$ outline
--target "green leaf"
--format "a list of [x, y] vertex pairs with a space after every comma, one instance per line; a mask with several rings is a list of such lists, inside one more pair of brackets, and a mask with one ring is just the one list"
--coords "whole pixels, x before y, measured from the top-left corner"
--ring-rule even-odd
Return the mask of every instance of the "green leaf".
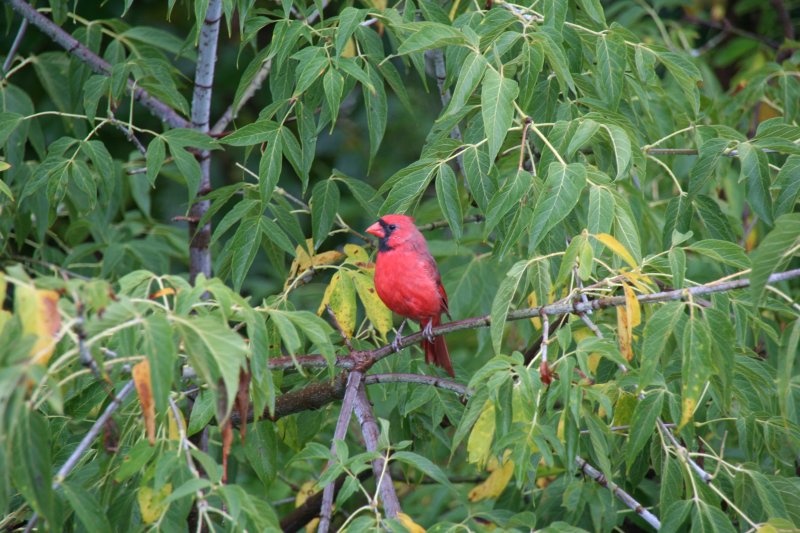
[[450, 490], [455, 490], [448, 478], [442, 470], [428, 459], [416, 453], [405, 451], [397, 451], [391, 457], [391, 461], [398, 461], [414, 467]]
[[489, 161], [494, 161], [506, 137], [509, 128], [511, 127], [514, 113], [513, 102], [518, 93], [518, 86], [516, 82], [505, 77], [493, 68], [488, 68], [482, 84], [481, 95], [481, 109], [484, 125], [485, 133], [488, 139]]
[[523, 260], [514, 264], [500, 284], [492, 303], [491, 314], [491, 323], [490, 330], [493, 349], [495, 353], [499, 353], [501, 348], [503, 333], [507, 315], [520, 281], [528, 265], [528, 260]]
[[601, 124], [601, 127], [608, 133], [610, 141], [614, 151], [615, 161], [617, 172], [614, 180], [618, 180], [625, 176], [628, 170], [632, 156], [630, 139], [624, 129], [614, 124]]
[[792, 155], [787, 158], [776, 177], [774, 187], [781, 190], [775, 204], [774, 214], [776, 218], [784, 214], [792, 212], [797, 201], [800, 190], [800, 156], [796, 155]]
[[370, 220], [377, 219], [377, 215], [381, 205], [380, 198], [376, 190], [364, 181], [344, 176], [334, 169], [334, 174], [338, 179], [346, 184], [353, 196], [361, 207], [364, 208], [366, 214]]
[[672, 277], [672, 285], [674, 289], [681, 289], [684, 287], [684, 283], [686, 267], [686, 255], [683, 249], [679, 247], [670, 248], [668, 255]]
[[790, 421], [796, 424], [798, 423], [797, 410], [793, 399], [794, 395], [792, 389], [792, 379], [794, 375], [795, 360], [797, 356], [800, 345], [800, 319], [796, 319], [791, 327], [787, 327], [784, 331], [781, 340], [780, 349], [781, 347], [776, 375], [777, 379], [777, 392], [781, 415]]
[[232, 209], [227, 212], [220, 222], [215, 226], [210, 243], [212, 245], [229, 229], [238, 221], [260, 207], [260, 201], [252, 199], [245, 199], [236, 203]]
[[10, 461], [11, 471], [6, 474], [11, 476], [12, 483], [32, 508], [51, 524], [55, 524], [55, 503], [51, 486], [52, 480], [52, 468], [50, 428], [45, 417], [38, 412], [25, 410], [25, 416], [16, 422], [11, 445], [11, 455], [14, 459]]
[[331, 117], [331, 128], [335, 125], [341, 104], [343, 95], [344, 85], [344, 79], [337, 69], [329, 69], [325, 74], [323, 80], [323, 86], [326, 98], [326, 104]]
[[437, 178], [435, 183], [436, 187], [437, 199], [441, 210], [450, 227], [456, 241], [460, 241], [462, 234], [463, 215], [459, 197], [457, 180], [454, 172], [450, 166], [445, 163], [440, 166]]
[[168, 320], [163, 314], [153, 314], [146, 319], [143, 329], [143, 347], [150, 365], [150, 371], [152, 391], [157, 413], [164, 414], [168, 408], [168, 398], [173, 384], [175, 363], [177, 359], [176, 348], [173, 339], [173, 332]]
[[600, 35], [597, 39], [596, 45], [598, 90], [611, 111], [616, 111], [622, 95], [626, 62], [626, 47], [623, 38], [614, 32]]
[[314, 239], [314, 248], [318, 249], [322, 242], [327, 238], [335, 220], [339, 205], [340, 195], [336, 182], [332, 179], [328, 179], [317, 183], [312, 190], [311, 206], [312, 224], [312, 232]]
[[296, 255], [296, 249], [284, 231], [270, 218], [266, 216], [261, 216], [259, 222], [261, 232], [264, 237], [276, 245], [285, 252], [292, 256]]
[[193, 316], [176, 323], [186, 346], [186, 350], [192, 365], [209, 386], [216, 388], [217, 379], [221, 378], [224, 384], [226, 397], [225, 413], [229, 413], [238, 389], [240, 368], [245, 361], [247, 349], [243, 338], [218, 319], [208, 316]]
[[249, 146], [266, 142], [273, 136], [280, 126], [276, 123], [270, 120], [260, 120], [239, 128], [231, 134], [223, 138], [220, 142], [233, 146]]
[[544, 192], [540, 195], [534, 208], [530, 238], [530, 249], [535, 248], [546, 234], [570, 213], [577, 203], [586, 182], [586, 169], [582, 164], [576, 163], [565, 165], [561, 163], [551, 163], [549, 167]]
[[686, 95], [691, 96], [688, 100], [695, 116], [699, 111], [699, 95], [698, 84], [703, 80], [699, 70], [685, 55], [671, 52], [660, 52], [658, 57], [675, 79]]
[[336, 30], [334, 43], [337, 57], [341, 55], [347, 42], [365, 17], [367, 10], [363, 10], [350, 7], [346, 7], [341, 12]]
[[494, 193], [496, 188], [489, 174], [492, 163], [486, 151], [480, 147], [472, 146], [468, 146], [463, 153], [463, 158], [464, 172], [469, 188], [471, 194], [473, 198], [482, 212], [486, 213], [490, 201]]
[[763, 299], [766, 285], [769, 277], [772, 273], [784, 268], [791, 257], [786, 255], [789, 250], [794, 249], [800, 240], [800, 212], [780, 216], [776, 221], [773, 229], [751, 254], [752, 267], [750, 293], [751, 301], [754, 307], [759, 307]]
[[514, 175], [510, 176], [502, 187], [493, 197], [489, 204], [486, 214], [486, 224], [483, 231], [487, 235], [499, 224], [502, 219], [512, 208], [517, 207], [530, 190], [532, 185], [532, 178], [530, 173], [525, 170], [518, 170]]
[[705, 227], [710, 237], [733, 242], [735, 239], [733, 232], [729, 223], [716, 201], [709, 197], [704, 195], [698, 195], [693, 200], [697, 214]]
[[591, 186], [589, 193], [589, 207], [587, 221], [587, 229], [591, 234], [609, 233], [614, 219], [614, 197], [605, 187]]
[[383, 81], [376, 69], [367, 64], [364, 67], [368, 75], [372, 87], [365, 85], [362, 86], [362, 91], [365, 103], [370, 143], [370, 156], [368, 168], [370, 168], [380, 146], [386, 129], [388, 113], [388, 105], [384, 87]]
[[411, 166], [407, 167], [410, 171], [401, 177], [394, 185], [380, 209], [380, 214], [401, 213], [407, 212], [420, 196], [427, 188], [437, 169], [438, 165], [425, 160], [421, 160]]
[[244, 218], [239, 225], [234, 235], [232, 245], [231, 270], [231, 278], [235, 291], [239, 292], [243, 282], [255, 258], [259, 248], [260, 242], [260, 219], [263, 217], [259, 214], [255, 213]]
[[0, 146], [4, 145], [16, 128], [22, 121], [24, 117], [22, 115], [15, 113], [2, 112], [0, 115]]
[[639, 391], [645, 390], [650, 384], [666, 347], [667, 343], [684, 311], [685, 304], [678, 302], [668, 302], [658, 308], [646, 323], [643, 334], [642, 359], [639, 381]]
[[[213, 417], [216, 411], [216, 404], [214, 396], [210, 390], [201, 390], [193, 405], [187, 429], [187, 436], [191, 436], [197, 433], [207, 426]], [[150, 455], [152, 455], [153, 448], [148, 445], [147, 449], [151, 451]]]
[[425, 22], [410, 23], [407, 28], [416, 31], [401, 43], [397, 50], [398, 55], [403, 55], [421, 51], [433, 49], [451, 45], [464, 45], [468, 44], [463, 32], [451, 26], [435, 22]]
[[61, 483], [61, 488], [68, 502], [70, 507], [76, 514], [86, 531], [111, 531], [113, 530], [105, 512], [98, 501], [95, 495], [85, 490], [77, 484], [65, 481]]
[[[318, 80], [322, 77], [326, 69], [329, 68], [329, 60], [324, 50], [319, 47], [312, 47], [310, 48], [305, 48], [299, 53], [306, 52], [313, 52], [304, 54], [302, 59], [297, 66], [296, 75], [296, 85], [293, 94], [293, 98], [297, 98], [306, 91]], [[296, 54], [293, 59], [299, 59]]]
[[480, 83], [488, 64], [484, 56], [470, 51], [459, 70], [460, 73], [454, 89], [453, 89], [450, 102], [446, 110], [442, 115], [454, 114], [458, 113], [466, 104], [468, 99], [474, 92], [477, 87]]
[[705, 386], [706, 381], [710, 378], [712, 370], [711, 359], [711, 343], [710, 332], [706, 321], [702, 318], [696, 316], [690, 319], [683, 333], [681, 378], [682, 384], [681, 392], [682, 412], [679, 429], [683, 427], [692, 420], [698, 407], [698, 402]]
[[659, 391], [647, 395], [640, 401], [636, 405], [630, 425], [630, 429], [629, 436], [626, 448], [626, 457], [627, 467], [629, 471], [640, 452], [651, 437], [659, 432], [656, 425], [656, 421], [661, 412], [663, 404], [663, 392]]
[[275, 325], [287, 351], [290, 355], [294, 355], [298, 353], [301, 347], [301, 343], [299, 335], [295, 327], [288, 317], [286, 311], [274, 310], [272, 309], [268, 311], [270, 318]]
[[270, 421], [260, 421], [252, 424], [248, 429], [247, 438], [244, 445], [244, 452], [248, 463], [265, 486], [269, 486], [277, 475], [278, 471], [284, 465], [279, 465], [277, 456], [278, 442], [274, 423]]
[[750, 142], [742, 142], [738, 147], [741, 164], [741, 179], [746, 180], [748, 201], [753, 210], [765, 223], [772, 225], [773, 220], [772, 211], [773, 213], [772, 199], [769, 191], [770, 185], [770, 179], [767, 155], [760, 149], [755, 147]]
[[707, 239], [691, 244], [687, 248], [712, 259], [735, 267], [741, 270], [750, 268], [750, 261], [743, 249], [739, 246], [731, 242], [713, 239]]
[[201, 168], [195, 156], [179, 145], [169, 144], [170, 152], [179, 171], [185, 179], [190, 203], [197, 195], [201, 179]]
[[729, 140], [720, 138], [712, 138], [703, 143], [700, 147], [699, 152], [699, 156], [690, 170], [689, 177], [689, 195], [693, 197], [703, 190], [708, 181], [711, 179], [724, 151], [728, 147]]
[[271, 198], [277, 184], [279, 180], [282, 168], [283, 141], [279, 130], [275, 130], [269, 132], [264, 139], [266, 146], [259, 162], [259, 170], [258, 174], [259, 184], [259, 194], [262, 204], [267, 204]]

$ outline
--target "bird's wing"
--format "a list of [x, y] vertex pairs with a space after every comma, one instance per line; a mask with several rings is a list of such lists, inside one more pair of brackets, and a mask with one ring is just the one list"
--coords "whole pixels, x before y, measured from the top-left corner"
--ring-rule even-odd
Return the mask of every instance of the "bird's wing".
[[432, 256], [425, 242], [419, 243], [415, 241], [412, 245], [415, 251], [422, 259], [427, 276], [428, 275], [435, 280], [441, 301], [441, 312], [450, 317], [448, 305], [448, 298], [444, 287], [441, 280], [441, 276], [436, 261]]

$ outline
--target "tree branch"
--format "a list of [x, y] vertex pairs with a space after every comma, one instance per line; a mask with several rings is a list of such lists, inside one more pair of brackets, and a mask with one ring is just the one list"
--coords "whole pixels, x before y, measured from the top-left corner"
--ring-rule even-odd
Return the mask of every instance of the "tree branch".
[[[348, 376], [345, 394], [335, 429], [331, 445], [331, 452], [335, 457], [336, 451], [336, 442], [344, 439], [346, 435], [348, 425], [353, 411], [356, 398], [364, 374], [359, 370], [353, 370]], [[334, 483], [332, 482], [325, 486], [323, 490], [322, 505], [318, 533], [327, 533], [330, 526], [334, 493]], [[326, 468], [331, 468], [334, 462], [333, 458], [328, 461]]]
[[[95, 73], [109, 76], [112, 68], [110, 64], [98, 56], [52, 21], [40, 13], [33, 7], [23, 0], [3, 0], [22, 16], [70, 54], [76, 57], [88, 65]], [[144, 89], [135, 85], [134, 81], [129, 79], [127, 83], [128, 90], [132, 93], [134, 99], [149, 109], [151, 113], [172, 127], [181, 128], [190, 128], [190, 123], [164, 102], [152, 96]]]
[[[512, 321], [540, 316], [544, 313], [548, 315], [582, 314], [591, 311], [625, 305], [625, 296], [614, 296], [581, 302], [561, 302], [540, 307], [524, 308], [509, 312], [505, 320]], [[696, 296], [744, 288], [750, 285], [749, 278], [724, 282], [716, 281], [694, 287], [648, 294], [637, 295], [637, 300], [641, 303], [653, 303], [680, 300], [689, 295]], [[293, 369], [296, 361], [300, 366], [322, 368], [329, 364], [322, 355], [301, 355], [293, 357], [283, 357], [271, 359], [268, 366], [272, 369]], [[462, 330], [488, 327], [491, 322], [490, 314], [458, 321], [449, 322], [433, 328], [433, 335], [440, 335]], [[353, 368], [355, 364], [355, 356], [374, 363], [394, 353], [392, 345], [386, 345], [374, 350], [353, 353], [354, 357], [339, 356], [334, 364], [341, 368]], [[800, 268], [772, 274], [766, 283], [775, 283], [800, 277]], [[416, 344], [424, 338], [422, 331], [405, 336], [399, 344], [400, 349]]]
[[[380, 433], [376, 420], [363, 383], [358, 390], [354, 407], [355, 413], [361, 426], [361, 431], [368, 451], [373, 452], [378, 451], [378, 441]], [[380, 495], [385, 513], [388, 518], [394, 518], [402, 511], [386, 461], [382, 456], [372, 461], [373, 475], [377, 481]]]
[[[220, 22], [222, 15], [222, 0], [210, 0], [200, 34], [192, 104], [192, 124], [195, 129], [203, 133], [209, 133], [210, 110]], [[209, 279], [211, 276], [211, 256], [210, 251], [211, 227], [210, 222], [199, 229], [196, 222], [189, 222], [188, 229], [190, 244], [190, 282], [194, 283], [195, 278], [201, 273]], [[201, 174], [198, 194], [205, 195], [211, 192], [210, 165], [210, 151], [201, 150], [198, 157], [200, 164]], [[190, 219], [201, 220], [210, 207], [210, 200], [201, 200], [193, 204], [189, 213]]]
[[17, 33], [11, 47], [8, 52], [6, 59], [3, 64], [2, 71], [3, 77], [8, 72], [19, 49], [27, 29], [29, 23], [27, 19], [23, 18]]
[[[134, 383], [131, 379], [123, 387], [95, 422], [58, 471], [52, 483], [52, 489], [56, 490], [71, 472], [81, 459], [101, 430], [127, 396], [134, 388]], [[26, 527], [26, 531], [31, 531], [38, 520], [38, 514], [34, 513], [31, 517]]]
[[635, 499], [612, 481], [608, 479], [599, 471], [592, 466], [579, 456], [575, 456], [575, 461], [583, 474], [589, 477], [602, 486], [608, 489], [622, 502], [629, 508], [638, 514], [644, 520], [655, 529], [659, 530], [661, 526], [660, 520], [653, 514], [645, 508]]
[[269, 74], [272, 66], [272, 59], [269, 59], [263, 63], [253, 79], [243, 92], [241, 97], [234, 108], [233, 102], [223, 113], [211, 129], [210, 134], [215, 137], [221, 135], [232, 121], [236, 119], [239, 113], [244, 106], [256, 93], [259, 90]]

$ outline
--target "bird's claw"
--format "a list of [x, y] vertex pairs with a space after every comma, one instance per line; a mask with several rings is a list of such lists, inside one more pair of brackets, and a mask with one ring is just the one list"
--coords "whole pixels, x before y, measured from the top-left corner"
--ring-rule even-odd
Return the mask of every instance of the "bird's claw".
[[428, 342], [433, 343], [434, 341], [433, 329], [432, 320], [429, 320], [422, 331], [423, 335]]
[[392, 347], [393, 352], [399, 352], [402, 348], [400, 345], [403, 339], [402, 334], [403, 329], [405, 324], [405, 319], [397, 330], [395, 338], [391, 344], [391, 349]]

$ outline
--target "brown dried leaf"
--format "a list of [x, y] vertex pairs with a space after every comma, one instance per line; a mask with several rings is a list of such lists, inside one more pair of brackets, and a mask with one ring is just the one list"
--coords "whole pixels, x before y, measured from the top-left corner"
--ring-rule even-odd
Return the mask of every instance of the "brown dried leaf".
[[148, 440], [151, 446], [155, 444], [155, 406], [152, 391], [151, 377], [149, 361], [145, 359], [133, 367], [132, 372], [134, 382], [142, 407], [143, 414]]

